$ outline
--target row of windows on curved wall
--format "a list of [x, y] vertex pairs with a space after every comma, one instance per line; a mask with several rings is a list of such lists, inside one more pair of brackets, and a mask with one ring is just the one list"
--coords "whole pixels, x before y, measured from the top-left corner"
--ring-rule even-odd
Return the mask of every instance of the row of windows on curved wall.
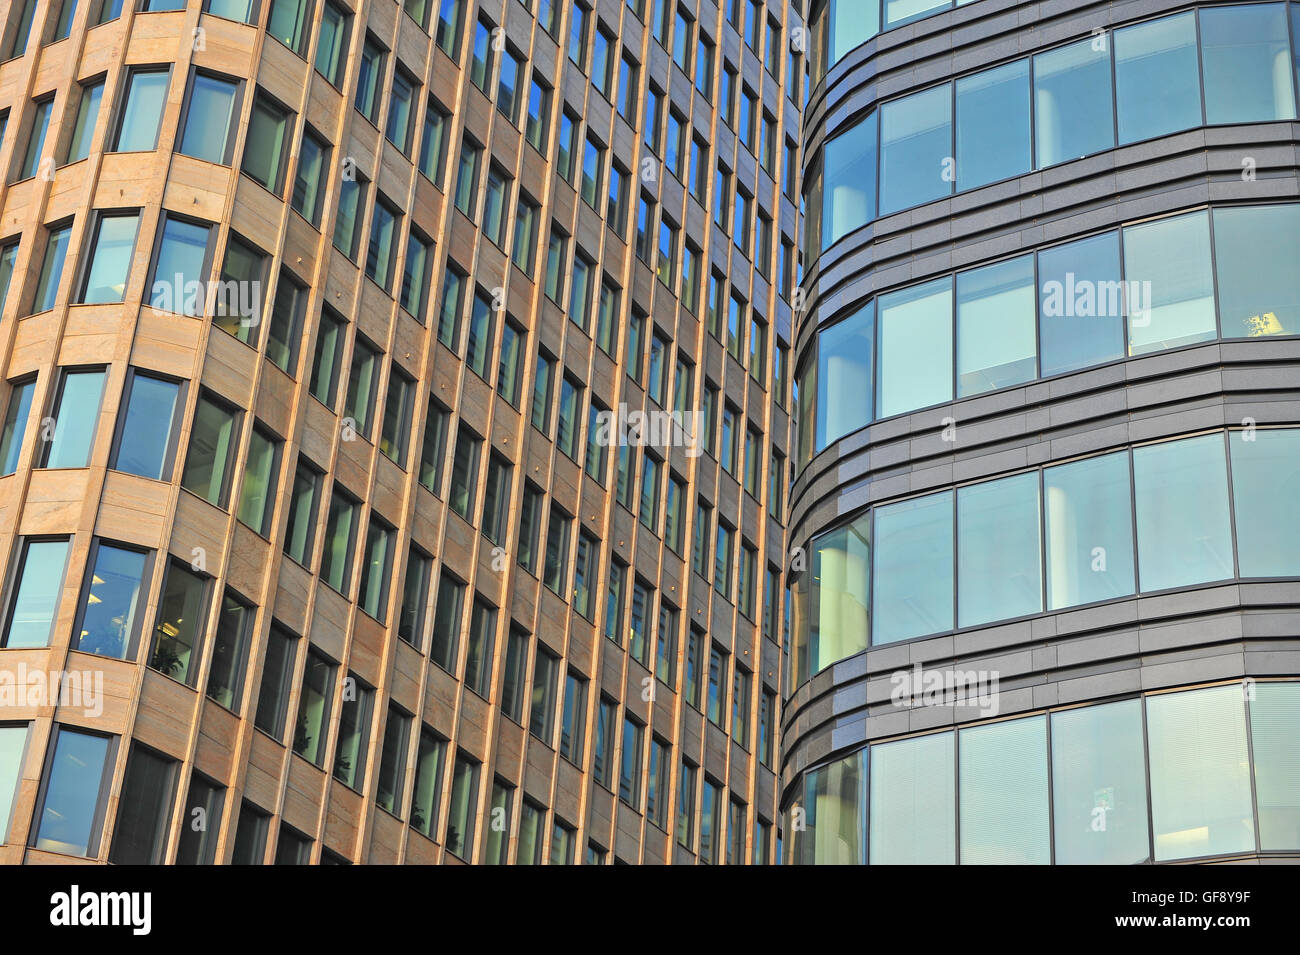
[[871, 220], [950, 195], [1123, 145], [1201, 126], [1295, 119], [1300, 58], [1293, 58], [1287, 12], [1290, 6], [1300, 54], [1300, 3], [1203, 8], [1099, 34], [887, 102], [845, 132], [828, 141], [807, 176], [807, 260]]
[[1300, 686], [1300, 682], [1248, 681], [1119, 700], [879, 743], [805, 774], [803, 790], [787, 812], [787, 862], [802, 864], [1130, 864], [1300, 848]]
[[1300, 334], [1300, 276], [1291, 251], [1300, 246], [1300, 203], [1206, 209], [1145, 221], [908, 287], [874, 298], [844, 319], [818, 330], [814, 355], [805, 358], [798, 375], [798, 460], [801, 465], [834, 441], [879, 419], [1120, 359], [1212, 340]]
[[810, 15], [810, 78], [813, 85], [820, 83], [830, 69], [851, 51], [881, 32], [974, 1], [969, 0], [862, 0], [828, 0]]
[[878, 506], [811, 541], [807, 568], [792, 580], [792, 688], [839, 660], [875, 646], [1146, 593], [1227, 580], [1300, 576], [1300, 432], [1300, 428], [1258, 429], [1251, 427], [1134, 447]]

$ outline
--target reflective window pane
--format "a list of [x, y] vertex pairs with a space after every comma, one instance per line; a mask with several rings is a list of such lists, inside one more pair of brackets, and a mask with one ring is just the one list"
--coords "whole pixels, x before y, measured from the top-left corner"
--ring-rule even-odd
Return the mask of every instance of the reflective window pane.
[[802, 628], [795, 633], [796, 679], [801, 682], [835, 662], [867, 648], [868, 630], [868, 600], [870, 581], [870, 516], [865, 514], [851, 524], [813, 540], [811, 557], [812, 581], [806, 633]]
[[957, 489], [958, 583], [958, 627], [964, 627], [1036, 613], [1042, 609], [1041, 586], [1039, 492], [1037, 471], [1006, 478], [969, 485]]
[[856, 313], [819, 333], [817, 343], [817, 371], [818, 393], [816, 403], [816, 448], [820, 450], [832, 442], [867, 425], [871, 419], [871, 390], [863, 385], [871, 381], [874, 344], [874, 300]]
[[227, 149], [233, 111], [239, 84], [197, 72], [193, 80], [184, 128], [178, 149], [181, 153], [215, 163], [227, 163]]
[[147, 555], [141, 552], [101, 543], [97, 549], [84, 604], [75, 648], [84, 652], [122, 659], [126, 657], [134, 634]]
[[[814, 184], [822, 189], [820, 197], [810, 193], [807, 206], [813, 216], [820, 210], [820, 244], [813, 242], [811, 252], [820, 251], [875, 218], [875, 185], [877, 124], [875, 113], [823, 146], [822, 175]], [[810, 238], [815, 238], [819, 232], [811, 221], [808, 226]]]
[[88, 856], [98, 840], [100, 823], [99, 800], [110, 739], [60, 727], [53, 756], [48, 769], [49, 776], [40, 815], [35, 823], [37, 830], [33, 846], [37, 849], [77, 856]]
[[1120, 452], [1044, 469], [1043, 486], [1046, 532], [1047, 602], [1050, 611], [1134, 593], [1133, 532], [1128, 452]]
[[1200, 10], [1201, 54], [1206, 97], [1205, 111], [1208, 124], [1254, 122], [1288, 119], [1296, 116], [1289, 55], [1286, 4], [1276, 4], [1208, 8]]
[[1148, 752], [1156, 862], [1254, 850], [1255, 838], [1243, 692], [1240, 683], [1188, 692], [1147, 697]]
[[954, 733], [946, 732], [871, 746], [870, 841], [870, 864], [954, 864], [956, 860]]
[[946, 491], [878, 508], [875, 512], [874, 541], [875, 545], [872, 602], [872, 643], [876, 645], [953, 629], [953, 492]]
[[1114, 133], [1111, 88], [1111, 57], [1107, 44], [1097, 44], [1091, 38], [1040, 54], [1034, 57], [1036, 159], [1039, 169], [1112, 148], [1114, 144]]
[[1028, 255], [960, 273], [956, 277], [956, 353], [958, 398], [1030, 381], [1036, 376], [1036, 341], [1033, 255]]
[[1254, 693], [1249, 705], [1251, 725], [1251, 740], [1261, 847], [1266, 850], [1295, 850], [1300, 848], [1300, 682], [1283, 683], [1257, 683], [1247, 686]]
[[1051, 860], [1047, 757], [1046, 716], [1037, 716], [963, 729], [959, 741], [959, 762], [960, 860], [962, 864], [1049, 864]]
[[1029, 60], [1025, 58], [956, 80], [956, 189], [969, 189], [1025, 173], [1031, 168]]
[[877, 395], [877, 415], [882, 418], [951, 400], [952, 396], [952, 279], [945, 278], [882, 296], [879, 301], [879, 354], [876, 389]]
[[865, 751], [860, 751], [846, 758], [809, 772], [805, 780], [806, 793], [803, 861], [808, 864], [860, 865], [866, 863], [866, 833], [867, 783]]
[[1214, 248], [1222, 333], [1224, 339], [1300, 333], [1300, 273], [1289, 250], [1300, 248], [1300, 204], [1214, 209], [1213, 214]]
[[1217, 336], [1208, 212], [1197, 213], [1125, 227], [1123, 239], [1130, 355], [1136, 355], [1213, 339]]
[[1300, 576], [1300, 505], [1296, 493], [1300, 486], [1300, 429], [1229, 432], [1237, 547], [1240, 577]]
[[170, 79], [169, 72], [165, 71], [135, 72], [130, 75], [116, 144], [114, 151], [149, 151], [155, 148], [164, 103]]
[[1141, 700], [1134, 699], [1056, 712], [1051, 715], [1055, 864], [1096, 864], [1129, 865], [1149, 861], [1146, 781]]
[[1119, 141], [1123, 144], [1160, 136], [1201, 125], [1201, 93], [1194, 14], [1189, 12], [1114, 31], [1115, 76]]
[[1118, 359], [1124, 356], [1124, 297], [1120, 277], [1118, 238], [1116, 231], [1103, 234], [1044, 250], [1038, 254], [1040, 347], [1041, 376], [1046, 377]]
[[1147, 592], [1229, 578], [1233, 576], [1233, 554], [1229, 520], [1227, 477], [1223, 434], [1216, 434], [1136, 448], [1133, 452], [1140, 591]]
[[114, 469], [157, 480], [163, 477], [168, 457], [168, 449], [180, 387], [179, 383], [136, 373], [132, 378], [121, 436], [113, 465]]
[[951, 87], [946, 84], [882, 105], [880, 112], [880, 214], [884, 215], [948, 195], [954, 186], [951, 165], [952, 140], [951, 117]]
[[48, 645], [50, 634], [61, 597], [69, 543], [67, 539], [54, 540], [28, 540], [23, 545], [21, 572], [15, 578], [2, 646], [9, 649], [43, 647]]
[[57, 404], [56, 421], [46, 452], [44, 466], [48, 468], [81, 468], [87, 466], [95, 435], [95, 431], [106, 373], [101, 370], [66, 373], [63, 379]]

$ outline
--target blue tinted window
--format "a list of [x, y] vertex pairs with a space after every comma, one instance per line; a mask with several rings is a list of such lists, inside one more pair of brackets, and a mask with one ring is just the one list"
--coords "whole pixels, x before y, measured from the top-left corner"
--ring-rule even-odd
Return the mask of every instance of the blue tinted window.
[[1214, 209], [1213, 216], [1215, 264], [1218, 283], [1220, 320], [1223, 338], [1231, 338], [1300, 333], [1300, 269], [1296, 268], [1294, 250], [1300, 247], [1300, 204]]
[[868, 118], [826, 144], [823, 150], [821, 248], [826, 248], [847, 234], [862, 226], [875, 217], [876, 117], [873, 113]]
[[1267, 121], [1293, 118], [1295, 114], [1293, 89], [1290, 72], [1286, 6], [1282, 4], [1206, 8], [1199, 11], [1202, 43], [1202, 60], [1206, 97], [1206, 121], [1211, 124]]
[[1114, 35], [1116, 96], [1119, 143], [1130, 143], [1201, 125], [1201, 98], [1195, 22], [1192, 12], [1117, 30]]
[[957, 493], [958, 535], [958, 627], [965, 627], [1037, 612], [1042, 609], [1041, 591], [1039, 491], [1037, 471], [998, 480], [962, 486]]
[[1075, 159], [1114, 147], [1114, 138], [1111, 87], [1111, 60], [1108, 45], [1085, 38], [1079, 42], [1034, 56], [1036, 159], [1039, 168]]
[[950, 400], [952, 396], [952, 279], [945, 278], [889, 294], [879, 299], [879, 362], [877, 386], [878, 416], [885, 417]]
[[1300, 428], [1229, 432], [1239, 569], [1241, 577], [1300, 576]]
[[1034, 295], [1034, 263], [1032, 254], [957, 274], [956, 279], [956, 329], [957, 395], [963, 397], [1029, 381], [1036, 376], [1036, 317]]
[[1120, 278], [1118, 233], [1110, 232], [1042, 251], [1038, 259], [1040, 345], [1041, 375], [1049, 376], [1110, 361], [1123, 356], [1124, 322], [1123, 318], [1124, 298]]
[[876, 645], [951, 630], [953, 620], [953, 499], [951, 490], [882, 507], [875, 511], [874, 541], [875, 545], [872, 600], [872, 643]]
[[1217, 335], [1208, 212], [1200, 212], [1126, 227], [1123, 237], [1129, 335], [1129, 354], [1135, 355], [1214, 339]]
[[816, 404], [816, 448], [820, 450], [841, 437], [865, 426], [871, 419], [872, 392], [869, 386], [872, 375], [872, 354], [874, 347], [874, 300], [851, 316], [819, 333], [817, 349], [817, 379], [819, 392]]
[[88, 856], [92, 845], [96, 840], [97, 808], [109, 738], [60, 729], [54, 755], [49, 768], [49, 780], [39, 821], [35, 848], [48, 851], [80, 856]]
[[1123, 451], [1044, 469], [1043, 481], [1046, 539], [1047, 603], [1050, 610], [1128, 595], [1134, 593], [1133, 529], [1128, 451]]
[[1029, 60], [1022, 59], [960, 79], [956, 83], [956, 181], [958, 189], [969, 189], [1027, 172], [1031, 167]]
[[946, 84], [884, 105], [881, 109], [880, 214], [884, 215], [948, 195], [952, 191], [953, 173], [952, 166], [951, 87]]

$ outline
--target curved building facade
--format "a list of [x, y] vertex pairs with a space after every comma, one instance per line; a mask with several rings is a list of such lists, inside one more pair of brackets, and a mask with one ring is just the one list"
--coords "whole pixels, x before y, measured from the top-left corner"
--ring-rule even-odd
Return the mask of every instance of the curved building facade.
[[789, 512], [791, 634], [782, 726], [781, 792], [787, 861], [872, 863], [1143, 863], [1300, 858], [1300, 507], [1300, 282], [1293, 258], [1300, 236], [1300, 6], [1292, 4], [888, 3], [864, 18], [860, 5], [828, 0], [809, 11], [811, 88], [804, 123], [804, 306], [795, 323], [796, 471]]

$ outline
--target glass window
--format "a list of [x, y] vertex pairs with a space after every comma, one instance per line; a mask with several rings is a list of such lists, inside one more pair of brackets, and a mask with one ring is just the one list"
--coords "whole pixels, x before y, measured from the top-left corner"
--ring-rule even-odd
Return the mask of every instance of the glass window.
[[805, 830], [796, 837], [802, 841], [800, 854], [804, 863], [811, 864], [861, 865], [866, 863], [866, 844], [867, 778], [864, 751], [859, 751], [846, 758], [810, 771], [805, 778]]
[[47, 647], [61, 597], [69, 543], [67, 539], [45, 540], [29, 540], [23, 541], [17, 570], [14, 574], [2, 647], [12, 649]]
[[[238, 713], [241, 708], [247, 654], [255, 613], [254, 609], [227, 593], [223, 599], [213, 641], [212, 663], [207, 686], [207, 696], [227, 709]], [[273, 649], [275, 642], [273, 638], [268, 645], [266, 670], [273, 678], [277, 671], [279, 648]], [[281, 678], [287, 680], [289, 674], [287, 669]], [[286, 662], [291, 665], [292, 650]], [[272, 636], [278, 636], [273, 627]]]
[[256, 337], [260, 329], [261, 295], [269, 256], [232, 235], [229, 239], [212, 307], [214, 324], [243, 342], [256, 346]]
[[952, 279], [944, 278], [882, 296], [879, 302], [879, 351], [877, 393], [877, 414], [883, 418], [952, 399]]
[[356, 537], [356, 526], [359, 515], [359, 504], [336, 485], [331, 501], [326, 524], [325, 547], [320, 569], [320, 578], [338, 592], [346, 594], [350, 583], [352, 568], [352, 550]]
[[387, 621], [387, 605], [392, 562], [393, 530], [372, 517], [368, 528], [361, 570], [361, 579], [358, 597], [358, 606], [372, 617], [382, 622]]
[[126, 401], [126, 409], [117, 446], [110, 466], [117, 470], [157, 480], [163, 479], [168, 471], [171, 452], [170, 441], [174, 425], [180, 391], [180, 383], [153, 377], [136, 372], [130, 376]]
[[1039, 473], [1030, 473], [959, 487], [957, 494], [958, 590], [958, 627], [965, 627], [1039, 612], [1042, 608], [1042, 580], [1040, 554]]
[[872, 746], [870, 750], [870, 864], [952, 864], [956, 862], [954, 736], [949, 732], [933, 734]]
[[237, 82], [196, 71], [193, 77], [185, 118], [185, 126], [178, 149], [180, 153], [223, 165], [230, 161], [230, 152], [232, 123], [239, 86]]
[[1229, 432], [1237, 546], [1240, 577], [1300, 576], [1300, 508], [1293, 506], [1297, 479], [1300, 475], [1300, 429]]
[[1114, 122], [1111, 89], [1111, 58], [1108, 45], [1096, 43], [1090, 38], [1060, 48], [1035, 55], [1033, 64], [1035, 96], [1034, 116], [1037, 166], [1042, 168], [1112, 148], [1114, 144]]
[[116, 139], [112, 151], [152, 151], [156, 146], [161, 117], [170, 79], [169, 70], [132, 71], [129, 76]]
[[455, 762], [452, 780], [452, 789], [449, 806], [449, 815], [444, 845], [448, 851], [462, 859], [468, 860], [471, 856], [475, 832], [475, 809], [477, 801], [477, 784], [479, 765], [463, 753], [458, 751]]
[[1300, 766], [1300, 683], [1259, 683], [1249, 686], [1254, 694], [1250, 702], [1251, 740], [1261, 847], [1266, 850], [1293, 850], [1300, 846], [1300, 791], [1295, 784]]
[[359, 789], [364, 780], [374, 690], [360, 682], [354, 674], [348, 672], [343, 687], [333, 772], [333, 777], [352, 789]]
[[193, 316], [201, 315], [206, 305], [203, 281], [207, 274], [209, 245], [213, 227], [207, 223], [187, 221], [167, 214], [164, 221], [155, 261], [150, 303], [155, 309]]
[[378, 393], [378, 380], [380, 372], [380, 356], [376, 349], [359, 336], [355, 339], [347, 390], [343, 410], [345, 418], [351, 419], [352, 428], [363, 438], [369, 439], [373, 425], [375, 405]]
[[1044, 469], [1043, 484], [1046, 530], [1047, 609], [1052, 610], [1133, 594], [1134, 587], [1132, 510], [1130, 496], [1128, 452], [1120, 452]]
[[514, 722], [521, 723], [526, 690], [525, 685], [527, 674], [528, 635], [516, 627], [512, 626], [508, 636], [501, 701], [502, 712]]
[[464, 681], [467, 688], [485, 699], [489, 696], [492, 673], [492, 663], [494, 656], [497, 611], [477, 597], [473, 602], [467, 639], [467, 656], [464, 675]]
[[646, 816], [654, 825], [662, 829], [667, 829], [667, 812], [671, 791], [669, 787], [670, 759], [671, 746], [652, 736], [647, 777]]
[[644, 728], [625, 714], [622, 741], [622, 755], [620, 773], [619, 795], [621, 800], [635, 810], [640, 810], [640, 800], [643, 740]]
[[458, 640], [462, 624], [462, 611], [465, 586], [444, 571], [440, 577], [432, 629], [431, 661], [450, 673], [456, 664]]
[[335, 665], [316, 652], [313, 648], [309, 648], [302, 679], [298, 714], [293, 741], [293, 751], [316, 765], [322, 765], [325, 757], [324, 743], [329, 727], [329, 717], [334, 680]]
[[1147, 794], [1141, 700], [1134, 699], [1055, 712], [1051, 716], [1052, 782], [1056, 864], [1137, 864], [1149, 861]]
[[19, 458], [30, 417], [31, 405], [37, 383], [33, 380], [15, 383], [11, 389], [3, 427], [3, 435], [0, 439], [0, 475], [12, 474], [17, 468]]
[[953, 613], [953, 535], [952, 492], [946, 491], [878, 508], [875, 512], [872, 611], [872, 644], [882, 644], [952, 629]]
[[230, 459], [238, 438], [236, 431], [237, 413], [205, 396], [200, 397], [190, 432], [188, 453], [182, 476], [182, 486], [210, 503], [220, 507], [225, 507], [230, 483]]
[[319, 330], [317, 334], [310, 387], [310, 393], [327, 406], [333, 407], [337, 388], [339, 370], [346, 326], [344, 320], [326, 306], [321, 313]]
[[435, 39], [437, 45], [448, 56], [454, 60], [459, 60], [459, 52], [462, 33], [462, 19], [464, 11], [464, 0], [440, 0], [438, 20]]
[[471, 509], [476, 498], [477, 484], [477, 472], [482, 441], [462, 424], [459, 429], [454, 449], [450, 485], [448, 495], [452, 510], [466, 521], [470, 520]]
[[1120, 276], [1118, 237], [1114, 231], [1044, 250], [1038, 254], [1039, 312], [1041, 374], [1046, 377], [1118, 359], [1124, 355], [1123, 323], [1124, 296]]
[[103, 808], [102, 790], [113, 738], [73, 730], [59, 725], [47, 771], [47, 780], [41, 806], [35, 821], [36, 833], [32, 844], [35, 849], [77, 856], [91, 856], [97, 852]]
[[425, 614], [428, 601], [430, 571], [432, 562], [430, 557], [412, 545], [409, 550], [403, 585], [403, 591], [398, 624], [398, 636], [413, 646], [419, 651], [423, 651]]
[[[71, 163], [79, 161], [88, 157], [93, 140], [104, 89], [104, 80], [81, 86], [75, 122], [69, 145], [66, 162]], [[65, 8], [76, 5], [70, 1], [64, 4]]]
[[825, 249], [841, 238], [875, 218], [875, 182], [877, 121], [874, 113], [846, 132], [827, 142], [823, 149], [821, 176], [810, 174], [812, 185], [807, 201], [809, 220], [807, 227], [811, 250]]
[[148, 554], [101, 542], [94, 549], [93, 566], [81, 609], [75, 648], [83, 652], [121, 659], [128, 657], [135, 634], [137, 613]]
[[443, 108], [430, 99], [426, 108], [418, 162], [419, 171], [433, 182], [441, 187], [442, 173], [445, 161], [446, 139], [450, 122], [450, 116]]
[[945, 84], [883, 105], [880, 111], [881, 136], [880, 179], [880, 213], [884, 215], [942, 197], [952, 191], [953, 176], [948, 166], [952, 145], [951, 112], [951, 87]]
[[1156, 862], [1254, 850], [1255, 838], [1243, 695], [1240, 683], [1188, 692], [1155, 695], [1147, 698], [1148, 752]]
[[[350, 259], [356, 260], [360, 235], [359, 223], [364, 203], [365, 181], [355, 174], [355, 170], [346, 170], [341, 183], [333, 239], [334, 246]], [[349, 171], [353, 172], [351, 178], [345, 173]]]
[[226, 791], [195, 772], [191, 777], [187, 797], [183, 807], [183, 820], [175, 863], [179, 865], [211, 865], [215, 863], [217, 844]]
[[255, 726], [267, 733], [277, 740], [282, 738], [289, 699], [289, 686], [293, 673], [297, 644], [296, 639], [273, 622], [269, 632], [255, 717]]
[[806, 633], [801, 626], [795, 632], [794, 663], [797, 682], [801, 683], [833, 663], [866, 649], [868, 636], [868, 597], [870, 585], [870, 515], [864, 515], [848, 525], [813, 540], [811, 550], [812, 582]]
[[248, 802], [243, 800], [238, 819], [231, 860], [231, 865], [264, 865], [269, 827], [269, 816]]
[[422, 726], [414, 776], [410, 824], [416, 831], [428, 836], [434, 831], [439, 801], [442, 759], [445, 746], [444, 741]]
[[1217, 434], [1135, 448], [1133, 454], [1140, 591], [1146, 592], [1230, 578], [1234, 574], [1224, 442], [1223, 434]]
[[871, 394], [869, 388], [864, 395], [863, 384], [871, 381], [875, 308], [874, 299], [850, 317], [821, 331], [817, 340], [817, 377], [819, 392], [816, 404], [816, 445], [819, 449], [867, 425], [871, 419]]
[[586, 688], [588, 683], [574, 672], [569, 672], [566, 677], [560, 736], [560, 755], [581, 766], [584, 749]]
[[962, 729], [959, 750], [960, 861], [965, 864], [1051, 864], [1046, 722], [1045, 715]]
[[1213, 214], [1214, 250], [1223, 338], [1233, 338], [1297, 334], [1300, 330], [1300, 275], [1286, 249], [1300, 247], [1300, 204], [1214, 209]]
[[534, 662], [533, 677], [530, 705], [529, 731], [550, 747], [553, 740], [559, 659], [539, 644]]
[[299, 55], [303, 54], [309, 35], [309, 25], [311, 13], [311, 5], [309, 0], [273, 0], [267, 29], [268, 33]]
[[1036, 375], [1036, 342], [1033, 256], [1027, 255], [989, 266], [958, 273], [956, 277], [957, 365], [958, 398], [1031, 381]]
[[379, 445], [381, 452], [405, 469], [410, 428], [414, 383], [394, 365], [390, 371]]
[[89, 263], [79, 301], [85, 304], [100, 304], [122, 302], [135, 243], [139, 214], [134, 212], [123, 214], [101, 214], [96, 217], [94, 232], [89, 249]]
[[1200, 9], [1201, 56], [1204, 81], [1206, 122], [1210, 124], [1260, 122], [1295, 118], [1293, 86], [1287, 61], [1289, 54], [1286, 5], [1280, 3]]
[[53, 433], [45, 446], [42, 466], [48, 468], [81, 468], [87, 466], [93, 445], [105, 378], [104, 369], [65, 371], [60, 382], [59, 391], [52, 412], [54, 423]]
[[53, 106], [53, 99], [49, 98], [34, 104], [34, 115], [31, 129], [28, 135], [27, 148], [16, 178], [20, 180], [34, 177], [39, 170]]
[[305, 130], [301, 139], [300, 150], [291, 197], [291, 207], [314, 226], [319, 226], [324, 194], [324, 176], [328, 161], [329, 148], [321, 139], [309, 130]]
[[1029, 74], [1029, 60], [1025, 58], [992, 69], [984, 70], [956, 81], [956, 169], [949, 171], [960, 189], [970, 189], [1025, 173], [1031, 168], [1031, 148]]
[[1114, 31], [1115, 77], [1119, 142], [1123, 144], [1160, 136], [1201, 125], [1201, 92], [1194, 13], [1189, 12]]
[[380, 105], [385, 68], [385, 52], [371, 35], [367, 34], [359, 62], [355, 103], [356, 109], [374, 125], [378, 126]]
[[163, 862], [171, 816], [171, 805], [175, 780], [176, 763], [136, 743], [131, 748], [119, 801], [109, 860], [114, 865], [156, 865]]
[[547, 587], [562, 597], [565, 593], [565, 579], [567, 575], [568, 563], [567, 555], [572, 520], [553, 504], [547, 528], [543, 580]]
[[391, 289], [395, 256], [396, 239], [400, 214], [381, 198], [377, 198], [372, 211], [372, 222], [369, 235], [366, 266], [366, 275], [386, 291]]
[[1135, 355], [1214, 339], [1217, 334], [1208, 212], [1199, 213], [1158, 220], [1125, 228], [1123, 238], [1126, 303], [1129, 333], [1128, 354]]
[[71, 234], [71, 225], [66, 225], [50, 228], [47, 232], [46, 247], [32, 304], [32, 312], [37, 313], [52, 309], [57, 299]]
[[188, 565], [172, 560], [168, 565], [159, 602], [158, 618], [154, 630], [154, 638], [149, 660], [149, 666], [183, 683], [190, 684], [197, 675], [198, 650], [206, 622], [207, 580], [190, 570]]
[[415, 88], [418, 84], [401, 69], [395, 69], [391, 82], [388, 117], [385, 132], [386, 138], [404, 154], [410, 149], [413, 120]]
[[441, 494], [442, 474], [448, 425], [448, 412], [434, 401], [430, 401], [426, 417], [424, 436], [421, 451], [419, 479], [421, 484], [432, 493]]
[[322, 15], [315, 60], [315, 67], [335, 88], [340, 87], [347, 58], [348, 34], [350, 17], [342, 9], [332, 2], [326, 2], [322, 8]]

